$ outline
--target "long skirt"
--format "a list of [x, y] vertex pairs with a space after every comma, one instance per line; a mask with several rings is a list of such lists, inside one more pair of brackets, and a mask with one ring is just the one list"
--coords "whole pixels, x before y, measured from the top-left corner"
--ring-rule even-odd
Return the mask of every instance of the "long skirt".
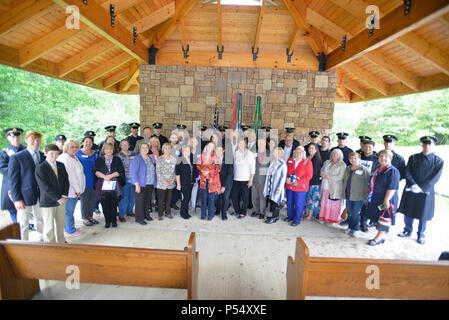
[[306, 208], [312, 210], [313, 214], [313, 218], [319, 219], [318, 218], [320, 214], [320, 193], [321, 185], [310, 185], [309, 190], [307, 193], [306, 200]]
[[329, 190], [324, 189], [322, 193], [321, 204], [319, 219], [331, 223], [339, 223], [340, 221], [341, 212], [342, 200], [330, 200], [329, 197]]

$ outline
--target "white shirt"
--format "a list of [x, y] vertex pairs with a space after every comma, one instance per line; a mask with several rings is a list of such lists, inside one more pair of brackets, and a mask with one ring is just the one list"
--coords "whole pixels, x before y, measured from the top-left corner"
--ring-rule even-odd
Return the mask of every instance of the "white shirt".
[[235, 153], [234, 162], [234, 181], [249, 181], [251, 174], [255, 174], [255, 157], [253, 153], [246, 149], [244, 153], [238, 149]]
[[287, 160], [288, 160], [293, 146], [287, 147], [288, 146], [284, 146], [284, 152], [283, 159], [287, 164]]
[[83, 193], [85, 190], [85, 178], [83, 166], [77, 157], [71, 157], [66, 153], [62, 153], [57, 159], [57, 161], [62, 162], [65, 166], [68, 176], [70, 186], [69, 191], [68, 198], [76, 198], [76, 193]]

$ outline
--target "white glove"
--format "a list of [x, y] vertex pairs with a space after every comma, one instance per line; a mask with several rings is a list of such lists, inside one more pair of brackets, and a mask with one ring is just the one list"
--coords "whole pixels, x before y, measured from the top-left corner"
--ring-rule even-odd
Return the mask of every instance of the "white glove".
[[411, 186], [411, 191], [414, 193], [423, 193], [423, 190], [416, 184], [415, 184]]

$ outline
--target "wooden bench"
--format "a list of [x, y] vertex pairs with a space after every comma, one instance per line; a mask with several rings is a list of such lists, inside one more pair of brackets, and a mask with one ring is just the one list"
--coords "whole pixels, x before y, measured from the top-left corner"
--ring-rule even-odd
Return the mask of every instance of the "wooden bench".
[[40, 290], [38, 279], [66, 281], [70, 274], [65, 272], [68, 266], [75, 266], [79, 268], [79, 282], [84, 283], [111, 284], [115, 285], [187, 289], [187, 299], [198, 299], [198, 254], [195, 250], [195, 233], [191, 233], [187, 247], [182, 250], [167, 250], [76, 244], [69, 244], [37, 243], [19, 240], [11, 240], [11, 238], [20, 239], [20, 233], [19, 224], [15, 223], [0, 231], [0, 299], [29, 299]]
[[302, 238], [297, 238], [295, 259], [289, 256], [287, 262], [287, 300], [303, 299], [308, 296], [350, 297], [371, 298], [414, 299], [449, 299], [449, 261], [417, 261], [403, 260], [371, 259], [332, 258], [320, 257], [310, 257], [308, 248]]

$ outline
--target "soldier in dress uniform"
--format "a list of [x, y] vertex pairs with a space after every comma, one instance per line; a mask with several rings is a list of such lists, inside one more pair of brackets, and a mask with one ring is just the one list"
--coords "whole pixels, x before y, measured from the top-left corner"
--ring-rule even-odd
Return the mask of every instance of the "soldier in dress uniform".
[[167, 138], [161, 134], [161, 131], [163, 124], [159, 122], [155, 122], [157, 123], [153, 123], [154, 133], [151, 137], [157, 137], [159, 140], [161, 149], [162, 151], [162, 147], [164, 144], [169, 142]]
[[310, 139], [311, 139], [309, 143], [308, 144], [304, 146], [304, 148], [306, 152], [306, 156], [309, 156], [308, 149], [309, 145], [313, 144], [317, 144], [320, 149], [321, 145], [319, 143], [319, 138], [320, 132], [318, 131], [310, 131], [309, 134]]
[[392, 165], [398, 169], [400, 173], [400, 180], [405, 179], [405, 172], [406, 164], [404, 159], [400, 154], [396, 153], [393, 149], [395, 145], [395, 141], [399, 140], [396, 136], [392, 135], [384, 135], [383, 137], [384, 141], [384, 145], [385, 149], [390, 151], [394, 154], [393, 155]]
[[423, 151], [420, 153], [410, 156], [405, 171], [406, 186], [402, 196], [399, 211], [404, 214], [405, 229], [397, 236], [402, 237], [410, 237], [413, 231], [413, 220], [418, 218], [419, 222], [417, 236], [417, 241], [420, 245], [425, 243], [425, 237], [426, 223], [432, 219], [434, 215], [435, 201], [435, 192], [434, 187], [441, 175], [443, 170], [444, 161], [433, 152], [434, 146], [438, 139], [433, 136], [425, 136], [420, 139]]
[[9, 128], [4, 131], [10, 144], [0, 152], [0, 172], [3, 176], [2, 180], [1, 197], [1, 210], [8, 210], [11, 218], [12, 222], [17, 222], [17, 211], [14, 204], [11, 200], [9, 194], [9, 185], [8, 168], [9, 160], [10, 156], [27, 148], [21, 144], [21, 134], [23, 133], [23, 129], [15, 127], [17, 128]]
[[349, 135], [348, 133], [341, 132], [336, 134], [337, 136], [337, 140], [338, 146], [335, 147], [331, 149], [331, 153], [334, 149], [340, 149], [343, 153], [343, 157], [344, 155], [343, 161], [348, 165], [350, 164], [349, 159], [349, 154], [354, 151], [350, 148], [346, 146], [346, 140]]
[[[368, 136], [366, 136], [362, 135], [364, 136], [359, 136], [360, 142], [360, 149], [356, 150], [356, 152], [360, 154], [361, 155], [362, 155], [363, 149], [363, 142], [366, 140], [372, 141], [372, 138]], [[376, 153], [375, 150], [374, 153]]]
[[[115, 140], [116, 134], [116, 129], [117, 127], [113, 125], [109, 125], [104, 128], [107, 132], [107, 136], [105, 140], [109, 137], [111, 136], [114, 138], [115, 142], [115, 150], [120, 150], [120, 143], [116, 138]], [[101, 152], [102, 147], [105, 142], [106, 141], [102, 141], [98, 146], [98, 151]]]
[[58, 146], [59, 150], [59, 154], [62, 154], [63, 152], [63, 146], [65, 143], [67, 139], [65, 135], [61, 134], [60, 134], [55, 137], [55, 144]]
[[140, 124], [136, 122], [132, 122], [134, 123], [130, 123], [129, 125], [131, 129], [131, 135], [126, 138], [128, 140], [130, 147], [129, 145], [129, 150], [133, 151], [136, 145], [137, 141], [141, 140], [144, 138], [142, 136], [138, 135], [140, 126]]
[[[96, 135], [94, 131], [87, 131], [84, 133], [84, 137], [91, 137], [92, 139], [93, 142]], [[93, 150], [97, 151], [99, 147], [97, 144], [93, 143], [92, 150]], [[80, 148], [81, 150], [83, 147], [83, 145], [81, 145]]]

